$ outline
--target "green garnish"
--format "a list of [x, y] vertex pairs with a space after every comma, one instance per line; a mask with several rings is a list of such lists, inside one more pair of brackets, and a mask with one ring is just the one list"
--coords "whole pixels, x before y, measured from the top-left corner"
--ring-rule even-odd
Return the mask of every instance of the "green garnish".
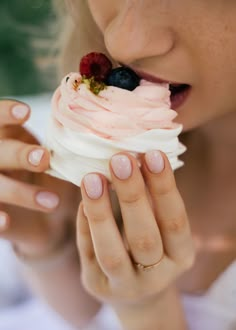
[[97, 95], [101, 92], [100, 91], [104, 90], [107, 86], [104, 82], [96, 81], [94, 77], [88, 78], [87, 78], [84, 76], [82, 76], [82, 83], [86, 84], [86, 85], [89, 89], [91, 91], [96, 95]]

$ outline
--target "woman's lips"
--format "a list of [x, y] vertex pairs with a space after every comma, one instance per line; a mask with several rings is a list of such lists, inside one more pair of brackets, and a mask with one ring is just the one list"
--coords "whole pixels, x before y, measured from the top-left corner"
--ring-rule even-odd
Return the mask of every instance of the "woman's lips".
[[159, 84], [163, 83], [164, 85], [164, 83], [169, 84], [178, 85], [182, 84], [182, 83], [166, 80], [160, 78], [145, 72], [140, 70], [138, 70], [132, 67], [128, 67], [130, 68], [134, 71], [135, 71], [138, 76], [141, 77], [141, 78], [154, 83], [161, 83]]
[[181, 92], [171, 95], [170, 100], [171, 98], [171, 108], [176, 111], [181, 106], [182, 106], [189, 96], [189, 95], [191, 91], [191, 86], [189, 85], [187, 85]]
[[172, 85], [176, 87], [179, 86], [179, 87], [184, 86], [186, 87], [181, 91], [175, 94], [171, 94], [171, 108], [174, 110], [178, 110], [176, 109], [183, 105], [184, 101], [185, 102], [189, 95], [191, 90], [191, 86], [185, 83], [181, 83], [172, 81], [165, 80], [140, 70], [136, 70], [135, 68], [131, 67], [129, 67], [137, 73], [141, 78], [154, 83], [167, 84]]

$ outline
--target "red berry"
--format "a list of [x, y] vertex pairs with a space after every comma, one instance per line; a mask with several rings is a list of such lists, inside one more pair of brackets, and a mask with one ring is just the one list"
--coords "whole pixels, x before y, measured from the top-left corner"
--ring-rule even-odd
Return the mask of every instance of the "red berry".
[[86, 78], [90, 78], [93, 77], [98, 81], [104, 81], [112, 69], [112, 64], [110, 60], [104, 54], [96, 52], [91, 52], [83, 57], [81, 60], [80, 65], [80, 72], [82, 76], [83, 74]]

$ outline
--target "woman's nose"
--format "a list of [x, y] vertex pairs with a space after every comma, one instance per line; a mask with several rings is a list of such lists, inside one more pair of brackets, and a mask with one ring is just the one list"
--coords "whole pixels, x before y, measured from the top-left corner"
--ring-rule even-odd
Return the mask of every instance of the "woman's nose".
[[126, 6], [123, 2], [122, 10], [120, 10], [107, 27], [104, 32], [105, 44], [108, 51], [117, 62], [128, 64], [143, 58], [155, 56], [161, 56], [170, 52], [174, 45], [174, 33], [169, 23], [171, 21], [166, 11], [158, 14], [158, 9], [156, 5], [148, 7], [146, 1], [128, 2], [126, 0]]

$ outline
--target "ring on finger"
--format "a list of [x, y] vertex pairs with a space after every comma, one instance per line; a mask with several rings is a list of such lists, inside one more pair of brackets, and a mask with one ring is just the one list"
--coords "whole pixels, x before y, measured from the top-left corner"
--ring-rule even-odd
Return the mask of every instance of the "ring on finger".
[[164, 256], [164, 252], [161, 257], [156, 263], [148, 265], [140, 264], [142, 263], [133, 262], [136, 268], [143, 271], [149, 271], [157, 267], [162, 261], [165, 255]]

